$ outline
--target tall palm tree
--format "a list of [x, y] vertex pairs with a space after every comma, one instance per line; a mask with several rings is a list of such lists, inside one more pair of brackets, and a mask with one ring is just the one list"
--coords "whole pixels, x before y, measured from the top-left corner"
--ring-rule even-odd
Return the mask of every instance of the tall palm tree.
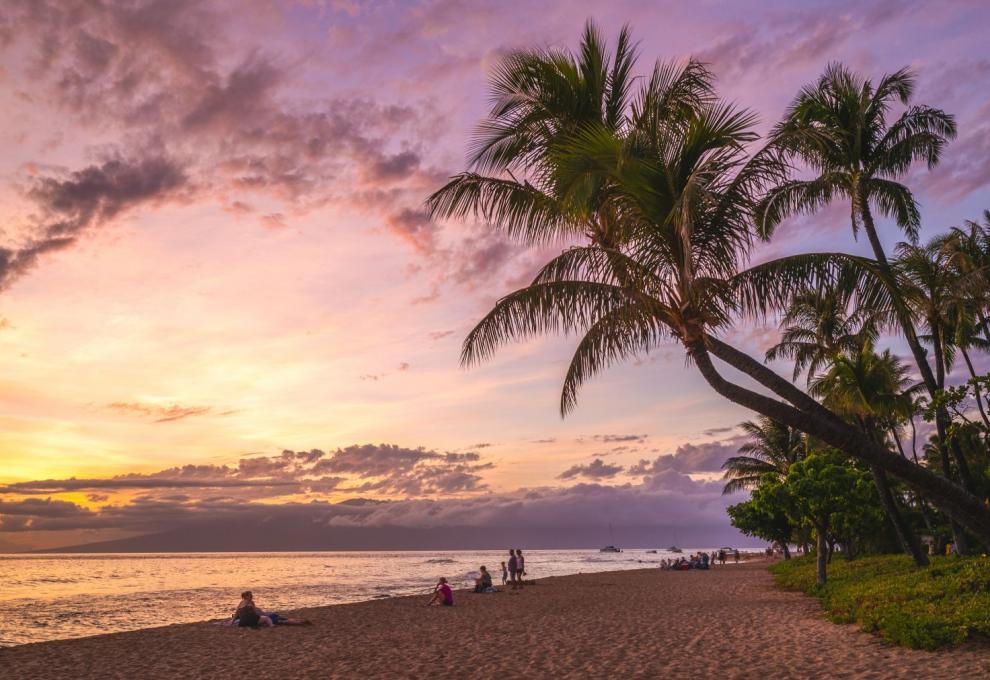
[[[898, 294], [898, 286], [877, 231], [872, 211], [894, 220], [913, 243], [920, 227], [920, 213], [911, 190], [896, 179], [905, 174], [916, 161], [925, 161], [930, 169], [939, 163], [944, 146], [958, 134], [954, 117], [937, 108], [910, 104], [915, 85], [914, 74], [907, 67], [882, 77], [877, 85], [837, 63], [830, 64], [817, 82], [802, 89], [772, 133], [775, 141], [813, 170], [817, 176], [809, 180], [787, 180], [766, 194], [757, 212], [762, 233], [769, 234], [787, 215], [816, 212], [837, 197], [849, 200], [852, 232], [866, 231], [880, 276], [886, 282], [899, 326], [906, 339], [930, 396], [934, 398], [940, 387], [915, 329], [914, 320]], [[971, 491], [975, 488], [959, 446], [947, 441], [946, 432], [951, 420], [945, 407], [936, 410], [936, 427], [940, 444], [951, 449], [963, 486]], [[888, 126], [888, 116], [894, 103], [908, 108]], [[965, 550], [965, 535], [956, 530], [957, 544]]]
[[[939, 109], [921, 105], [909, 106], [915, 84], [914, 74], [906, 68], [884, 76], [876, 86], [839, 63], [829, 65], [816, 84], [803, 88], [772, 133], [777, 142], [815, 171], [818, 177], [808, 180], [788, 180], [767, 194], [760, 206], [761, 229], [771, 232], [783, 218], [796, 213], [813, 213], [839, 197], [850, 200], [852, 229], [856, 234], [861, 227], [866, 233], [877, 261], [884, 265], [887, 259], [873, 220], [873, 210], [894, 220], [912, 240], [916, 240], [920, 224], [920, 214], [914, 197], [906, 186], [896, 181], [915, 161], [924, 160], [930, 169], [938, 165], [944, 145], [957, 135], [954, 117]], [[886, 118], [895, 102], [909, 107], [904, 113], [888, 127]]]
[[[787, 180], [766, 194], [759, 207], [760, 229], [768, 235], [788, 215], [816, 212], [837, 197], [850, 201], [852, 233], [864, 229], [879, 267], [894, 289], [893, 276], [873, 218], [873, 210], [895, 221], [914, 242], [920, 227], [920, 213], [911, 190], [895, 180], [921, 159], [932, 169], [938, 164], [945, 144], [956, 136], [955, 118], [939, 109], [921, 105], [909, 106], [915, 83], [913, 73], [906, 68], [884, 76], [876, 86], [840, 64], [830, 64], [815, 85], [803, 88], [773, 132], [773, 138], [818, 175], [810, 180]], [[900, 314], [900, 323], [929, 391], [934, 394], [936, 382], [908, 313]], [[887, 126], [888, 113], [895, 102], [909, 107], [897, 120]]]
[[[959, 291], [962, 281], [951, 264], [951, 254], [944, 246], [944, 240], [937, 237], [925, 244], [899, 243], [895, 250], [897, 257], [894, 266], [897, 272], [902, 298], [926, 328], [935, 365], [935, 377], [937, 390], [945, 390], [946, 376], [951, 369], [956, 350], [961, 348], [965, 353], [968, 365], [972, 365], [968, 358], [968, 345], [972, 344], [972, 333], [967, 330], [968, 322], [964, 301], [959, 300]], [[964, 455], [953, 456], [960, 478], [971, 481], [972, 475]], [[948, 460], [943, 454], [943, 466], [948, 466]], [[954, 439], [949, 443], [958, 448], [958, 442]]]
[[801, 432], [768, 418], [761, 418], [757, 421], [745, 421], [741, 426], [750, 439], [739, 448], [740, 456], [729, 457], [723, 465], [724, 477], [728, 480], [723, 489], [723, 494], [729, 494], [741, 490], [755, 488], [767, 474], [772, 475], [780, 479], [784, 477], [792, 464], [802, 458], [805, 452], [805, 438]]
[[[503, 148], [489, 160], [476, 152], [467, 173], [457, 176], [427, 200], [432, 214], [437, 218], [480, 216], [490, 224], [535, 243], [584, 236], [585, 244], [567, 249], [544, 266], [531, 284], [502, 298], [467, 336], [461, 358], [466, 365], [488, 358], [502, 343], [548, 332], [574, 332], [582, 336], [565, 377], [560, 410], [573, 409], [579, 385], [606, 366], [674, 339], [683, 345], [706, 381], [721, 395], [760, 414], [810, 434], [854, 456], [873, 461], [909, 483], [990, 543], [990, 510], [957, 485], [907, 461], [867, 437], [765, 365], [716, 337], [743, 307], [769, 303], [771, 297], [755, 290], [752, 276], [745, 294], [735, 280], [756, 236], [751, 217], [758, 197], [785, 172], [772, 145], [750, 156], [746, 148], [756, 140], [753, 114], [717, 100], [704, 67], [692, 62], [680, 68], [660, 63], [619, 116], [571, 116], [562, 107], [549, 112], [543, 102], [560, 100], [553, 92], [542, 94], [541, 86], [566, 90], [583, 82], [568, 75], [586, 71], [585, 62], [599, 62], [596, 50], [588, 48], [590, 27], [578, 53], [524, 52], [507, 57], [493, 84], [494, 104], [488, 120], [480, 126], [474, 149]], [[761, 394], [724, 378], [712, 363], [712, 354], [755, 379], [783, 400]], [[779, 285], [779, 277], [761, 277], [763, 287]]]
[[985, 352], [990, 351], [990, 210], [984, 212], [982, 224], [967, 219], [965, 228], [953, 227], [948, 234], [940, 239], [942, 249], [948, 256], [948, 262], [954, 275], [953, 286], [948, 304], [953, 343], [959, 349], [975, 387], [975, 400], [986, 430], [986, 439], [990, 442], [990, 417], [984, 404], [984, 396], [977, 381], [977, 374], [969, 351], [975, 348]]
[[[887, 433], [913, 414], [914, 400], [909, 385], [907, 368], [886, 349], [881, 355], [874, 352], [868, 343], [852, 354], [835, 356], [827, 372], [811, 379], [811, 391], [833, 410], [855, 420], [864, 432], [879, 442], [884, 441]], [[911, 556], [918, 566], [927, 566], [928, 560], [914, 532], [905, 520], [892, 491], [886, 472], [877, 465], [871, 465], [871, 472], [883, 506], [904, 552]]]

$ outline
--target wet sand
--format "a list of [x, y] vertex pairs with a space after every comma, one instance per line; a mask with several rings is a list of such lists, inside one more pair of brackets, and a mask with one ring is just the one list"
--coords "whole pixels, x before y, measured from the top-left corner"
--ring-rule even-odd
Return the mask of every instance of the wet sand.
[[662, 572], [656, 569], [547, 578], [521, 591], [485, 595], [457, 592], [455, 608], [424, 607], [427, 597], [401, 598], [304, 610], [297, 614], [313, 619], [315, 626], [255, 630], [191, 624], [0, 649], [0, 666], [5, 676], [27, 680], [62, 678], [102, 680], [113, 678], [424, 678], [642, 678], [677, 677], [736, 678], [990, 678], [990, 645], [973, 643], [952, 651], [931, 653], [894, 647], [851, 626], [839, 626], [825, 620], [816, 599], [776, 589], [762, 562], [752, 562], [700, 572]]

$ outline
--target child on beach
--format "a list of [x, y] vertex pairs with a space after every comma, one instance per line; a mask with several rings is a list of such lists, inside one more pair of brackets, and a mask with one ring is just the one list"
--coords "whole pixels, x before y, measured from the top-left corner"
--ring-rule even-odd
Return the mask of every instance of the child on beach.
[[445, 577], [440, 577], [437, 585], [434, 591], [433, 596], [427, 606], [439, 605], [442, 606], [453, 606], [454, 603], [453, 598], [452, 591]]
[[502, 575], [501, 577], [503, 587], [506, 583], [508, 578], [508, 574], [507, 569], [505, 561], [501, 562]]

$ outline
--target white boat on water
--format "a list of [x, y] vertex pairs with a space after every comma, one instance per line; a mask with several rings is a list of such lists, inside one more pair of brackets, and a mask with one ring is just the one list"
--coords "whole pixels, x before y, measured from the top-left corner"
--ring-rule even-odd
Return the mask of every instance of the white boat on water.
[[611, 538], [613, 544], [604, 547], [600, 549], [600, 553], [620, 553], [623, 551], [614, 545], [614, 538], [612, 525], [610, 522], [609, 527], [610, 538]]

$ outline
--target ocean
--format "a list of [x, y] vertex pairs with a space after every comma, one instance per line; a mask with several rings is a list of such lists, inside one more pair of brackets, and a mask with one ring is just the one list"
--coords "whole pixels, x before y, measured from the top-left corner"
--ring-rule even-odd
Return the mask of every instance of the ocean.
[[[415, 594], [427, 597], [439, 576], [446, 576], [455, 588], [472, 586], [479, 566], [486, 565], [497, 584], [500, 580], [500, 563], [509, 557], [502, 551], [388, 552], [370, 552], [108, 554], [56, 554], [0, 555], [0, 646], [5, 646], [131, 630], [176, 623], [198, 622], [228, 617], [237, 605], [241, 590], [253, 590], [257, 604], [265, 610], [278, 611]], [[525, 550], [527, 578], [650, 567], [672, 554], [660, 549], [655, 555], [640, 549], [608, 554], [590, 550]], [[683, 549], [686, 555], [698, 549]]]

